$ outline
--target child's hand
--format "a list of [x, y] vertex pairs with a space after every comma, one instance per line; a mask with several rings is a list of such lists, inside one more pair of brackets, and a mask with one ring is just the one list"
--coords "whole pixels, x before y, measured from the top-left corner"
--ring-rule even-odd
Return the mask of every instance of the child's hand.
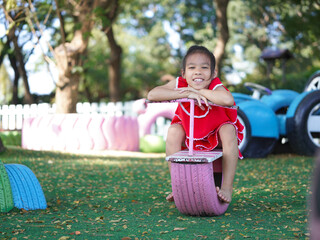
[[180, 88], [176, 88], [174, 89], [180, 93], [189, 92], [193, 92], [198, 94], [199, 91], [191, 87], [184, 87]]
[[200, 107], [201, 110], [205, 110], [204, 106], [202, 105], [201, 100], [203, 100], [204, 101], [206, 106], [211, 109], [210, 105], [208, 104], [208, 100], [204, 97], [203, 96], [196, 93], [191, 92], [188, 96], [188, 98], [194, 99], [196, 100], [196, 104]]
[[197, 100], [196, 104], [200, 107], [201, 110], [205, 110], [206, 109], [202, 106], [201, 101], [202, 99], [205, 103], [205, 105], [211, 109], [210, 105], [208, 104], [208, 100], [203, 96], [199, 94], [199, 91], [191, 87], [186, 87], [182, 88], [175, 88], [176, 91], [180, 91], [178, 92], [181, 93], [187, 92], [188, 94], [188, 96], [186, 97]]

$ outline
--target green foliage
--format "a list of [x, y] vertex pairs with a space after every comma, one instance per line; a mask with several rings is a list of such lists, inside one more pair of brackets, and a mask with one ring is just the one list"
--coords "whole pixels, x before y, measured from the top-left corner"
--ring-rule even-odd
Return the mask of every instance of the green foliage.
[[[187, 48], [194, 44], [203, 45], [213, 51], [219, 34], [217, 31], [214, 1], [210, 0], [181, 0], [175, 1], [171, 0], [141, 1], [132, 0], [128, 1], [120, 1], [118, 19], [112, 23], [105, 15], [106, 9], [100, 7], [94, 8], [94, 21], [95, 27], [92, 32], [84, 35], [90, 39], [89, 47], [84, 58], [84, 66], [72, 69], [81, 75], [79, 101], [85, 101], [89, 100], [96, 101], [109, 101], [108, 70], [110, 51], [106, 35], [98, 30], [112, 24], [114, 30], [117, 43], [122, 47], [121, 80], [120, 84], [122, 100], [130, 100], [145, 97], [147, 92], [153, 87], [163, 83], [159, 79], [165, 74], [171, 74], [175, 76], [179, 74], [180, 62]], [[266, 1], [254, 0], [231, 0], [228, 7], [228, 21], [230, 37], [226, 50], [222, 76], [227, 73], [236, 70], [247, 74], [243, 81], [253, 81], [267, 86], [273, 89], [280, 88], [288, 88], [300, 91], [308, 78], [309, 74], [319, 66], [320, 45], [318, 39], [320, 35], [320, 29], [316, 23], [320, 22], [319, 2], [310, 0], [291, 0], [287, 1], [275, 0]], [[63, 42], [61, 35], [56, 14], [56, 1], [33, 1], [35, 10], [32, 14], [27, 16], [27, 10], [18, 11], [18, 7], [28, 6], [27, 1], [22, 1], [22, 5], [17, 6], [15, 0], [6, 1], [6, 7], [10, 9], [16, 22], [5, 25], [15, 24], [17, 28], [17, 34], [22, 32], [26, 35], [20, 37], [19, 43], [27, 39], [36, 42], [30, 31], [30, 27], [26, 23], [26, 16], [31, 20], [38, 36], [41, 36], [41, 31], [35, 20], [35, 15], [39, 19], [41, 29], [50, 29], [51, 36], [50, 43], [54, 48]], [[295, 57], [288, 62], [286, 72], [286, 82], [282, 81], [281, 65], [277, 62], [270, 77], [266, 78], [266, 65], [260, 58], [262, 51], [267, 47], [288, 48]], [[75, 30], [81, 28], [74, 6], [75, 2], [58, 0], [57, 3], [64, 20], [63, 24], [66, 32], [66, 41], [70, 42], [74, 35]], [[179, 46], [173, 46], [169, 41], [170, 36], [168, 32], [167, 25], [179, 35]], [[240, 46], [243, 52], [239, 58], [234, 49], [235, 44]], [[251, 62], [254, 68], [237, 67], [245, 62]], [[23, 48], [26, 61], [33, 52], [33, 48], [29, 51]], [[230, 88], [237, 90], [245, 91], [241, 85]], [[40, 60], [34, 65], [36, 71], [39, 64], [43, 64], [44, 60]], [[47, 56], [52, 57], [52, 53], [48, 52]]]
[[0, 130], [0, 138], [1, 138], [4, 145], [5, 146], [21, 146], [21, 132], [19, 131], [9, 131], [1, 132]]
[[87, 97], [85, 93], [87, 87], [91, 94], [92, 101], [96, 101], [98, 102], [104, 98], [108, 101], [108, 60], [110, 56], [110, 52], [107, 40], [106, 35], [100, 31], [96, 29], [94, 29], [91, 34], [91, 38], [90, 38], [87, 57], [83, 66], [82, 79], [80, 83], [79, 90], [80, 92], [79, 101], [88, 101]]
[[309, 239], [309, 221], [307, 208], [310, 191], [310, 178], [312, 174], [314, 165], [313, 158], [293, 155], [274, 155], [264, 159], [246, 159], [239, 161], [234, 183], [234, 189], [232, 202], [224, 215], [215, 217], [191, 217], [180, 214], [173, 203], [169, 203], [165, 199], [166, 195], [171, 191], [169, 170], [163, 154], [151, 154], [133, 153], [127, 154], [119, 152], [115, 155], [79, 155], [44, 152], [29, 151], [9, 147], [6, 152], [1, 154], [1, 161], [5, 164], [13, 163], [26, 165], [34, 172], [42, 187], [49, 207], [44, 210], [29, 211], [14, 209], [8, 213], [0, 215], [1, 227], [1, 237], [5, 239], [45, 239], [166, 239]]
[[[320, 4], [311, 0], [295, 1], [297, 0], [283, 1], [276, 0], [266, 1], [251, 0], [247, 1], [239, 0], [235, 0], [230, 2], [228, 10], [228, 20], [231, 36], [229, 43], [229, 57], [233, 58], [232, 46], [237, 43], [244, 48], [244, 59], [256, 63], [258, 74], [266, 74], [266, 67], [261, 67], [259, 58], [263, 50], [268, 47], [273, 47], [281, 49], [289, 49], [294, 56], [288, 63], [286, 72], [289, 74], [288, 83], [282, 83], [280, 75], [281, 67], [279, 63], [273, 69], [274, 73], [278, 77], [271, 77], [271, 81], [269, 81], [269, 85], [275, 88], [287, 85], [291, 88], [300, 90], [302, 86], [295, 86], [294, 80], [291, 84], [289, 79], [298, 79], [301, 77], [291, 77], [295, 74], [299, 74], [304, 75], [304, 72], [318, 61], [320, 46], [317, 36], [319, 36], [319, 28], [315, 23], [320, 21]], [[243, 81], [251, 81], [251, 75]], [[250, 74], [257, 74], [256, 72]]]
[[271, 90], [282, 89], [288, 89], [293, 90], [299, 92], [303, 92], [306, 85], [309, 79], [313, 74], [315, 72], [320, 69], [320, 64], [316, 64], [315, 66], [310, 66], [303, 71], [299, 72], [289, 73], [285, 75], [285, 81], [283, 81], [282, 73], [278, 74], [271, 74], [269, 79], [264, 75], [260, 73], [262, 72], [257, 71], [252, 74], [247, 75], [244, 81], [240, 85], [232, 86], [228, 87], [229, 90], [233, 92], [239, 92], [248, 94], [252, 94], [244, 86], [244, 82], [250, 82], [257, 83], [266, 87], [270, 88]]
[[146, 135], [141, 138], [140, 139], [140, 151], [146, 153], [165, 153], [166, 149], [166, 145], [165, 141], [162, 136], [152, 135]]
[[17, 3], [16, 0], [7, 0], [6, 2], [6, 6], [5, 7], [7, 11], [10, 11], [16, 8], [17, 7]]
[[[121, 86], [124, 100], [128, 100], [140, 98], [146, 96], [146, 92], [155, 86], [161, 84], [160, 79], [164, 74], [177, 74], [179, 67], [171, 56], [171, 48], [166, 40], [167, 34], [163, 29], [163, 25], [159, 22], [151, 28], [150, 33], [145, 36], [136, 36], [127, 32], [119, 26], [116, 30], [118, 34], [118, 41], [123, 48], [122, 77]], [[130, 44], [135, 43], [134, 46]]]

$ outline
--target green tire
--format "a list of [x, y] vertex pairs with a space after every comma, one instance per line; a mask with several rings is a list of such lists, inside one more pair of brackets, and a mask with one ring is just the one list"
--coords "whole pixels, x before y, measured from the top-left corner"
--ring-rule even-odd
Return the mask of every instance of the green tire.
[[0, 160], [0, 212], [8, 212], [14, 208], [13, 196], [9, 179], [7, 172], [2, 162]]

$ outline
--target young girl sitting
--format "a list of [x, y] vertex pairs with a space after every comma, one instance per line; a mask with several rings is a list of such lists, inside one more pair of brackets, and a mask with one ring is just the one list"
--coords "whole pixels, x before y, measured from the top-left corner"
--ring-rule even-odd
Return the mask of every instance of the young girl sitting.
[[[210, 151], [217, 147], [222, 148], [223, 154], [222, 164], [223, 174], [223, 182], [221, 188], [217, 187], [217, 193], [220, 200], [224, 202], [230, 203], [232, 198], [233, 184], [238, 158], [243, 158], [237, 146], [241, 141], [243, 137], [243, 127], [237, 119], [236, 111], [224, 108], [209, 105], [208, 100], [215, 104], [223, 106], [231, 106], [235, 104], [232, 94], [223, 86], [220, 80], [216, 77], [215, 64], [215, 57], [207, 48], [200, 46], [192, 46], [187, 52], [182, 62], [181, 77], [171, 81], [164, 85], [156, 87], [147, 94], [150, 101], [161, 101], [172, 100], [182, 98], [191, 98], [196, 100], [194, 126], [194, 150]], [[166, 145], [166, 155], [168, 156], [180, 151], [183, 146], [189, 146], [189, 130], [188, 128], [190, 103], [180, 103], [168, 131]], [[167, 197], [167, 201], [173, 201], [174, 197], [171, 192]], [[200, 102], [203, 100], [204, 104]]]

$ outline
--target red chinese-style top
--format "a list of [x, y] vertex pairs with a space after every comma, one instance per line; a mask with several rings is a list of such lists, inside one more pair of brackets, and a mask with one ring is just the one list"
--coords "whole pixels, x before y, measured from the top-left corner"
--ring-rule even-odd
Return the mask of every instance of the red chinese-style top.
[[[231, 124], [235, 127], [237, 135], [238, 140], [238, 144], [242, 141], [243, 137], [243, 130], [244, 128], [237, 118], [237, 109], [219, 107], [217, 106], [211, 106], [211, 109], [204, 105], [205, 109], [201, 110], [199, 106], [195, 105], [194, 116], [194, 150], [206, 151], [210, 151], [216, 148], [219, 142], [218, 132], [221, 127], [225, 124]], [[188, 148], [189, 146], [189, 128], [190, 102], [179, 103], [179, 104], [176, 110], [175, 115], [173, 119], [171, 124], [181, 124], [186, 132], [186, 138], [185, 143]], [[224, 87], [219, 78], [214, 78], [211, 82], [208, 88], [214, 91], [218, 86], [223, 86], [228, 92], [229, 90], [225, 87]], [[179, 77], [176, 80], [176, 88], [188, 87], [188, 85], [185, 78]], [[243, 158], [241, 153], [239, 150], [239, 158]]]

